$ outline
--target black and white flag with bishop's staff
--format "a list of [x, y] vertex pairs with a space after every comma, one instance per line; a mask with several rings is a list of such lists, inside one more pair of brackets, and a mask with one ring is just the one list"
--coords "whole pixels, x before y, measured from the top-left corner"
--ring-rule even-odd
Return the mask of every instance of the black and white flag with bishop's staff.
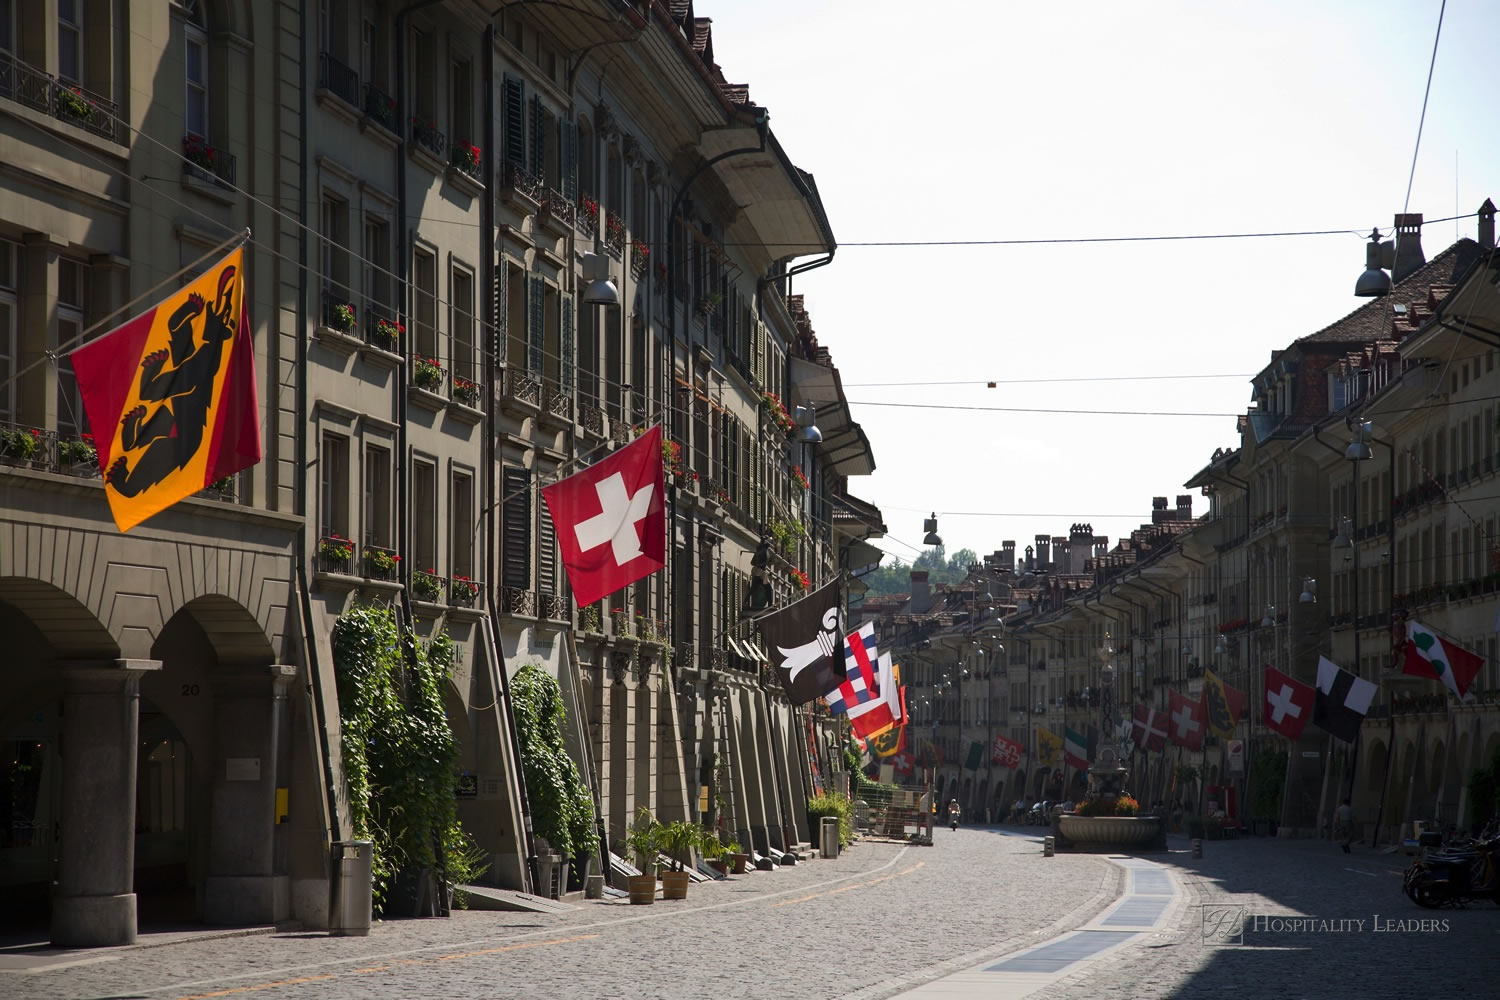
[[835, 690], [846, 678], [843, 646], [844, 626], [840, 582], [836, 579], [807, 596], [782, 609], [755, 619], [779, 678], [793, 704], [804, 704]]

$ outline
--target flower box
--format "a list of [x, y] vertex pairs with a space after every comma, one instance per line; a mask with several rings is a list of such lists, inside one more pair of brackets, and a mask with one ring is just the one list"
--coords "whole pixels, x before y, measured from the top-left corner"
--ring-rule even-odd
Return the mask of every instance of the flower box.
[[372, 546], [365, 549], [363, 556], [367, 573], [373, 577], [381, 579], [390, 579], [394, 576], [401, 559], [400, 555], [386, 549]]
[[452, 605], [462, 607], [473, 607], [480, 593], [480, 585], [469, 577], [460, 575], [452, 578], [449, 582], [449, 598]]
[[451, 147], [450, 160], [451, 164], [458, 169], [475, 177], [479, 175], [481, 160], [481, 152], [479, 147], [466, 141], [458, 141]]
[[401, 320], [382, 317], [375, 320], [370, 330], [370, 339], [375, 346], [394, 352], [399, 352], [401, 337], [407, 332]]
[[356, 325], [356, 314], [355, 307], [351, 302], [331, 300], [325, 303], [324, 314], [324, 324], [331, 329], [345, 333], [352, 332]]
[[425, 572], [413, 572], [412, 577], [412, 592], [417, 599], [428, 602], [436, 602], [440, 599], [442, 592], [442, 579], [436, 575], [434, 570], [430, 569]]
[[440, 392], [447, 374], [435, 358], [415, 358], [413, 381], [418, 388], [431, 392]]
[[97, 464], [98, 460], [93, 435], [85, 434], [78, 439], [60, 441], [58, 445], [59, 461], [64, 466], [84, 464]]
[[183, 156], [195, 165], [211, 173], [214, 171], [218, 149], [208, 143], [205, 138], [188, 132], [183, 139]]
[[473, 408], [479, 408], [482, 394], [481, 388], [477, 383], [455, 375], [453, 380], [452, 396], [456, 401]]
[[93, 113], [93, 104], [83, 94], [80, 88], [59, 86], [57, 90], [57, 105], [59, 113], [64, 117], [78, 121], [87, 121]]

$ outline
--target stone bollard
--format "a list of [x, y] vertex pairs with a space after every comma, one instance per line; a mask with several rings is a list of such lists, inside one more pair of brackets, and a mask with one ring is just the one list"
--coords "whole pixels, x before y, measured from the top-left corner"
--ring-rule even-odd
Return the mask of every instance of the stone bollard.
[[1044, 857], [1053, 857], [1055, 854], [1055, 842], [1053, 836], [1044, 837], [1043, 848]]
[[1202, 840], [1196, 838], [1191, 841], [1192, 857], [1195, 858], [1203, 858], [1202, 844]]

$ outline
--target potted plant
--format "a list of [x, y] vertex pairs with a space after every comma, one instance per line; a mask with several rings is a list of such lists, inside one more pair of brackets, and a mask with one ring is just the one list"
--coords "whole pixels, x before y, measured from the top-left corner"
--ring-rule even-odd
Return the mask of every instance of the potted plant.
[[647, 808], [641, 807], [625, 840], [625, 847], [630, 851], [641, 874], [627, 877], [631, 903], [637, 905], [648, 905], [654, 902], [656, 887], [656, 860], [661, 848], [661, 826]]
[[811, 586], [809, 578], [805, 571], [798, 569], [793, 569], [791, 573], [793, 581], [801, 591], [805, 592], [809, 590]]
[[59, 458], [61, 465], [97, 464], [98, 458], [92, 434], [84, 434], [75, 440], [63, 440], [58, 443]]
[[354, 304], [347, 302], [329, 302], [325, 310], [325, 322], [330, 328], [340, 332], [347, 333], [354, 330], [356, 322], [356, 314]]
[[661, 827], [659, 840], [662, 851], [670, 857], [673, 863], [671, 870], [662, 874], [663, 899], [686, 899], [691, 877], [684, 867], [692, 864], [694, 851], [702, 844], [701, 828], [693, 822], [678, 820]]
[[85, 121], [89, 119], [93, 110], [93, 105], [83, 94], [80, 88], [76, 86], [70, 87], [58, 87], [57, 92], [58, 109], [63, 115], [76, 121]]
[[732, 861], [727, 855], [725, 847], [716, 834], [708, 830], [703, 830], [701, 843], [700, 847], [709, 865], [720, 874], [727, 876], [732, 865]]
[[479, 595], [479, 584], [467, 576], [460, 575], [452, 578], [449, 582], [449, 594], [451, 603], [457, 606], [466, 607], [473, 607]]
[[435, 574], [434, 570], [430, 569], [424, 572], [419, 571], [412, 574], [412, 591], [417, 599], [429, 602], [437, 602], [441, 596], [442, 588], [441, 578]]
[[206, 171], [213, 172], [217, 150], [202, 137], [191, 133], [186, 133], [183, 140], [183, 155], [190, 162]]
[[346, 571], [352, 558], [354, 544], [352, 540], [334, 533], [321, 539], [319, 545], [319, 554], [325, 565], [338, 572]]
[[599, 606], [595, 604], [590, 604], [579, 609], [579, 629], [586, 633], [603, 633]]
[[478, 408], [480, 402], [481, 392], [479, 385], [472, 381], [456, 375], [453, 380], [453, 397], [462, 404], [472, 408]]
[[750, 857], [748, 853], [743, 852], [741, 845], [736, 841], [732, 839], [724, 844], [723, 855], [729, 862], [729, 874], [745, 874]]
[[388, 579], [393, 576], [401, 559], [399, 555], [382, 548], [368, 547], [363, 554], [368, 574], [383, 579]]
[[394, 352], [398, 351], [400, 338], [406, 331], [403, 323], [398, 319], [382, 317], [376, 319], [372, 332], [376, 345], [384, 349]]
[[431, 392], [440, 392], [446, 373], [436, 358], [416, 357], [414, 364], [414, 382], [418, 388]]
[[453, 165], [465, 173], [474, 174], [478, 172], [481, 160], [481, 153], [478, 146], [466, 141], [454, 143], [451, 154]]

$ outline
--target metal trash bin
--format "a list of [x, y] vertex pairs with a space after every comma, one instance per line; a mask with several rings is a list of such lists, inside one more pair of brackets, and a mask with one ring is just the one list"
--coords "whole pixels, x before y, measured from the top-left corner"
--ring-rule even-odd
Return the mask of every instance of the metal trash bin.
[[332, 843], [330, 870], [329, 934], [335, 936], [368, 936], [372, 923], [373, 885], [373, 844], [369, 841], [340, 841]]
[[822, 857], [829, 859], [837, 858], [839, 849], [839, 827], [840, 821], [837, 816], [822, 816], [820, 822], [820, 850]]

